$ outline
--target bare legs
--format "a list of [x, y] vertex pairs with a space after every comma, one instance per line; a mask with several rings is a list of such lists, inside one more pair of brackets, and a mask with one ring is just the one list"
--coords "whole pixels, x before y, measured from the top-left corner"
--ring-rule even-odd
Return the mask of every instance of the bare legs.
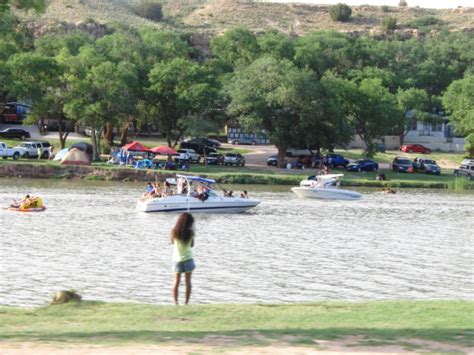
[[189, 273], [185, 273], [186, 292], [185, 304], [188, 304], [189, 302], [192, 287], [191, 280], [192, 273], [190, 271]]
[[[185, 293], [185, 304], [188, 304], [191, 295], [191, 291], [192, 287], [191, 280], [192, 273], [190, 271], [189, 273], [185, 273], [185, 284], [186, 288]], [[173, 275], [175, 275], [173, 287], [173, 296], [175, 305], [178, 305], [179, 285], [180, 285], [181, 275], [180, 273], [176, 273]]]
[[175, 275], [173, 289], [173, 293], [174, 301], [175, 305], [178, 305], [178, 290], [180, 282], [181, 276], [181, 275], [182, 274], [178, 273], [173, 274]]

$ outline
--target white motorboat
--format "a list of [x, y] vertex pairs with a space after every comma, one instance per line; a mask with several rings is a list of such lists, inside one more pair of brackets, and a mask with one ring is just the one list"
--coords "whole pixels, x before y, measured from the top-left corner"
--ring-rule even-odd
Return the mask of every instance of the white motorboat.
[[328, 174], [326, 175], [312, 176], [305, 180], [301, 181], [299, 187], [293, 187], [292, 190], [298, 197], [305, 198], [332, 199], [353, 200], [361, 198], [363, 195], [355, 191], [339, 189], [340, 181], [344, 175], [342, 174]]
[[143, 212], [188, 212], [223, 213], [234, 213], [243, 212], [257, 206], [261, 201], [242, 197], [236, 197], [220, 195], [212, 189], [212, 185], [215, 184], [215, 180], [202, 178], [196, 176], [176, 175], [176, 193], [170, 194], [165, 196], [149, 198], [140, 198], [137, 204], [137, 209]]

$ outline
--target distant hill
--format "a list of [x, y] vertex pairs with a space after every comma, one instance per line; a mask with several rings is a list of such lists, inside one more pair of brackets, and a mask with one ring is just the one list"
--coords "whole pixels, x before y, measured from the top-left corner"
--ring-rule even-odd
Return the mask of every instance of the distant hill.
[[302, 34], [317, 30], [334, 30], [346, 32], [381, 32], [380, 26], [384, 17], [391, 16], [397, 18], [401, 31], [415, 27], [413, 22], [433, 17], [451, 31], [474, 31], [474, 8], [441, 9], [428, 9], [412, 7], [365, 6], [352, 6], [352, 21], [345, 23], [331, 21], [328, 11], [330, 5], [291, 4], [236, 0], [162, 0], [164, 17], [161, 22], [153, 22], [137, 16], [133, 10], [134, 0], [50, 0], [50, 4], [45, 14], [39, 16], [31, 14], [22, 16], [27, 20], [34, 23], [36, 27], [41, 26], [47, 27], [61, 23], [77, 24], [91, 21], [102, 24], [117, 22], [125, 23], [132, 26], [149, 25], [159, 28], [169, 28], [191, 32], [219, 33], [237, 26], [244, 26], [256, 32], [264, 31], [271, 28], [287, 33]]

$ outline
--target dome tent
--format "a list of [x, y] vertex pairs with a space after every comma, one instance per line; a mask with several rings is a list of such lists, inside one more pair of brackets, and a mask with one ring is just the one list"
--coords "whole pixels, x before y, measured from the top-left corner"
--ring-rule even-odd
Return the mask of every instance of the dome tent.
[[91, 165], [90, 160], [87, 154], [87, 153], [76, 148], [73, 148], [65, 155], [61, 161], [61, 165]]

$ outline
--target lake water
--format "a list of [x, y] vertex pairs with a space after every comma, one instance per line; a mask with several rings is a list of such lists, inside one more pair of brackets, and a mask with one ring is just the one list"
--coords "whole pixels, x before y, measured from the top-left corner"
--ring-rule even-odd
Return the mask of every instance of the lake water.
[[[251, 197], [263, 200], [259, 206], [247, 213], [230, 215], [195, 215], [197, 235], [194, 253], [197, 268], [193, 275], [192, 303], [278, 303], [327, 300], [424, 299], [471, 299], [473, 293], [474, 193], [467, 191], [457, 193], [438, 190], [401, 190], [395, 195], [385, 195], [375, 190], [363, 190], [364, 198], [358, 201], [322, 201], [296, 198], [288, 187], [240, 186], [249, 190]], [[176, 214], [141, 213], [135, 210], [136, 199], [143, 192], [144, 184], [130, 183], [106, 183], [75, 181], [0, 179], [0, 205], [4, 207], [27, 192], [41, 195], [48, 209], [41, 213], [20, 213], [0, 209], [0, 305], [43, 305], [49, 302], [54, 291], [74, 288], [88, 300], [119, 301], [171, 304], [172, 271], [169, 232], [177, 218]]]

